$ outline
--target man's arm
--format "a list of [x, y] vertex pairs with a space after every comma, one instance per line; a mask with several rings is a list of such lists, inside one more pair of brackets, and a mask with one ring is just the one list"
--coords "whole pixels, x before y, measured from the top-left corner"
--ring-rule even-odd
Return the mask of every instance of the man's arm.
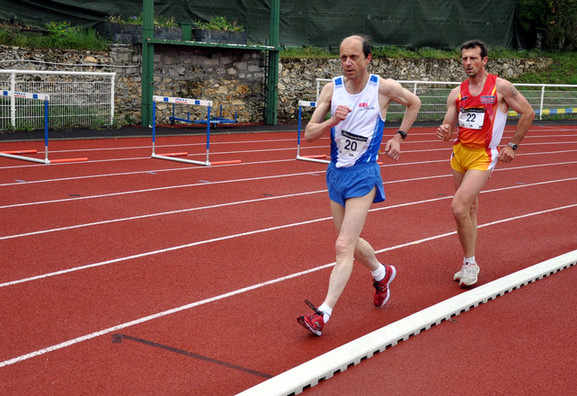
[[442, 124], [438, 128], [436, 133], [438, 138], [445, 141], [450, 140], [453, 134], [454, 130], [456, 130], [458, 113], [457, 110], [456, 101], [460, 88], [456, 86], [450, 93], [447, 100], [447, 111], [444, 117]]
[[312, 115], [310, 120], [305, 129], [305, 139], [309, 142], [319, 139], [321, 136], [346, 118], [351, 109], [345, 106], [339, 106], [336, 113], [330, 118], [326, 120], [326, 114], [330, 111], [331, 105], [331, 101], [334, 87], [333, 83], [329, 83], [323, 87], [323, 88], [316, 103], [316, 107]]
[[[385, 80], [381, 79], [381, 85], [379, 91], [381, 106], [388, 107], [389, 100], [405, 106], [405, 112], [399, 129], [405, 132], [409, 131], [417, 117], [421, 104], [420, 98], [411, 92], [401, 86], [398, 82], [389, 79]], [[396, 134], [386, 142], [384, 150], [387, 155], [395, 161], [399, 159], [400, 155], [400, 145], [402, 138], [400, 134]]]
[[[530, 127], [535, 117], [535, 113], [532, 107], [524, 96], [508, 81], [499, 77], [497, 80], [497, 91], [503, 103], [501, 110], [506, 112], [511, 108], [520, 115], [515, 133], [510, 142], [517, 145], [520, 144]], [[510, 146], [506, 145], [501, 152], [499, 156], [500, 160], [506, 163], [512, 161], [515, 156], [515, 152]]]

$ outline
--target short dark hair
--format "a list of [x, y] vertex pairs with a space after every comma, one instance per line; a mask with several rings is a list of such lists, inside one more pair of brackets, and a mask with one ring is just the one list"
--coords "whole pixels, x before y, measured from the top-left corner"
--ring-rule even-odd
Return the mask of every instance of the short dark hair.
[[361, 37], [362, 41], [362, 48], [366, 58], [367, 57], [371, 54], [371, 45], [368, 36], [362, 35], [358, 35]]
[[461, 47], [461, 51], [465, 49], [467, 49], [480, 48], [481, 52], [481, 57], [484, 58], [488, 56], [488, 50], [487, 46], [484, 42], [480, 40], [474, 39], [475, 40], [470, 40], [463, 43]]

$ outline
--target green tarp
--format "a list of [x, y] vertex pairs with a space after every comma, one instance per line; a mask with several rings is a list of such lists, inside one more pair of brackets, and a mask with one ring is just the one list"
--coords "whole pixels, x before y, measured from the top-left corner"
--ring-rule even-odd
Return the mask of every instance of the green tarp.
[[[356, 33], [369, 34], [374, 45], [391, 45], [409, 47], [455, 48], [468, 39], [478, 38], [490, 45], [508, 48], [518, 48], [515, 25], [518, 0], [482, 0], [474, 2], [467, 0], [441, 0], [437, 1], [415, 0], [360, 0], [354, 1], [280, 0], [280, 45], [288, 46], [337, 47], [344, 36]], [[142, 0], [110, 0], [106, 1], [60, 0], [0, 0], [0, 16], [4, 19], [31, 22], [38, 26], [54, 21], [67, 21], [83, 27], [95, 27], [97, 23], [106, 21], [109, 15], [117, 15], [127, 18], [141, 15], [143, 6]], [[270, 0], [155, 0], [154, 5], [155, 15], [174, 18], [178, 22], [191, 22], [197, 20], [207, 20], [215, 16], [225, 16], [229, 20], [245, 26], [250, 43], [268, 45], [270, 17]]]

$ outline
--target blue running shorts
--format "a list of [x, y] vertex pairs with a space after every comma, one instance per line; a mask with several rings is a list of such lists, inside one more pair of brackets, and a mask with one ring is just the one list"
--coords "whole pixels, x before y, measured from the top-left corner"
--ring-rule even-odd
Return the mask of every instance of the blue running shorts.
[[344, 207], [347, 199], [357, 197], [361, 197], [369, 193], [376, 186], [376, 194], [373, 202], [377, 203], [385, 200], [385, 194], [379, 165], [375, 162], [370, 162], [356, 165], [350, 167], [336, 168], [335, 163], [331, 161], [326, 173], [326, 180], [330, 199]]

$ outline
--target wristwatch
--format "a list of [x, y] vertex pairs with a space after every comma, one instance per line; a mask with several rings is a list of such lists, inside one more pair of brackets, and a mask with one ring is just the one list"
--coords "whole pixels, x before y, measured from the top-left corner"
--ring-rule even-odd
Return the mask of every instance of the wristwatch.
[[407, 132], [400, 130], [399, 129], [396, 133], [401, 135], [401, 136], [403, 140], [406, 139], [407, 135]]
[[511, 142], [508, 143], [509, 147], [510, 147], [514, 150], [517, 150], [518, 146], [518, 145]]

